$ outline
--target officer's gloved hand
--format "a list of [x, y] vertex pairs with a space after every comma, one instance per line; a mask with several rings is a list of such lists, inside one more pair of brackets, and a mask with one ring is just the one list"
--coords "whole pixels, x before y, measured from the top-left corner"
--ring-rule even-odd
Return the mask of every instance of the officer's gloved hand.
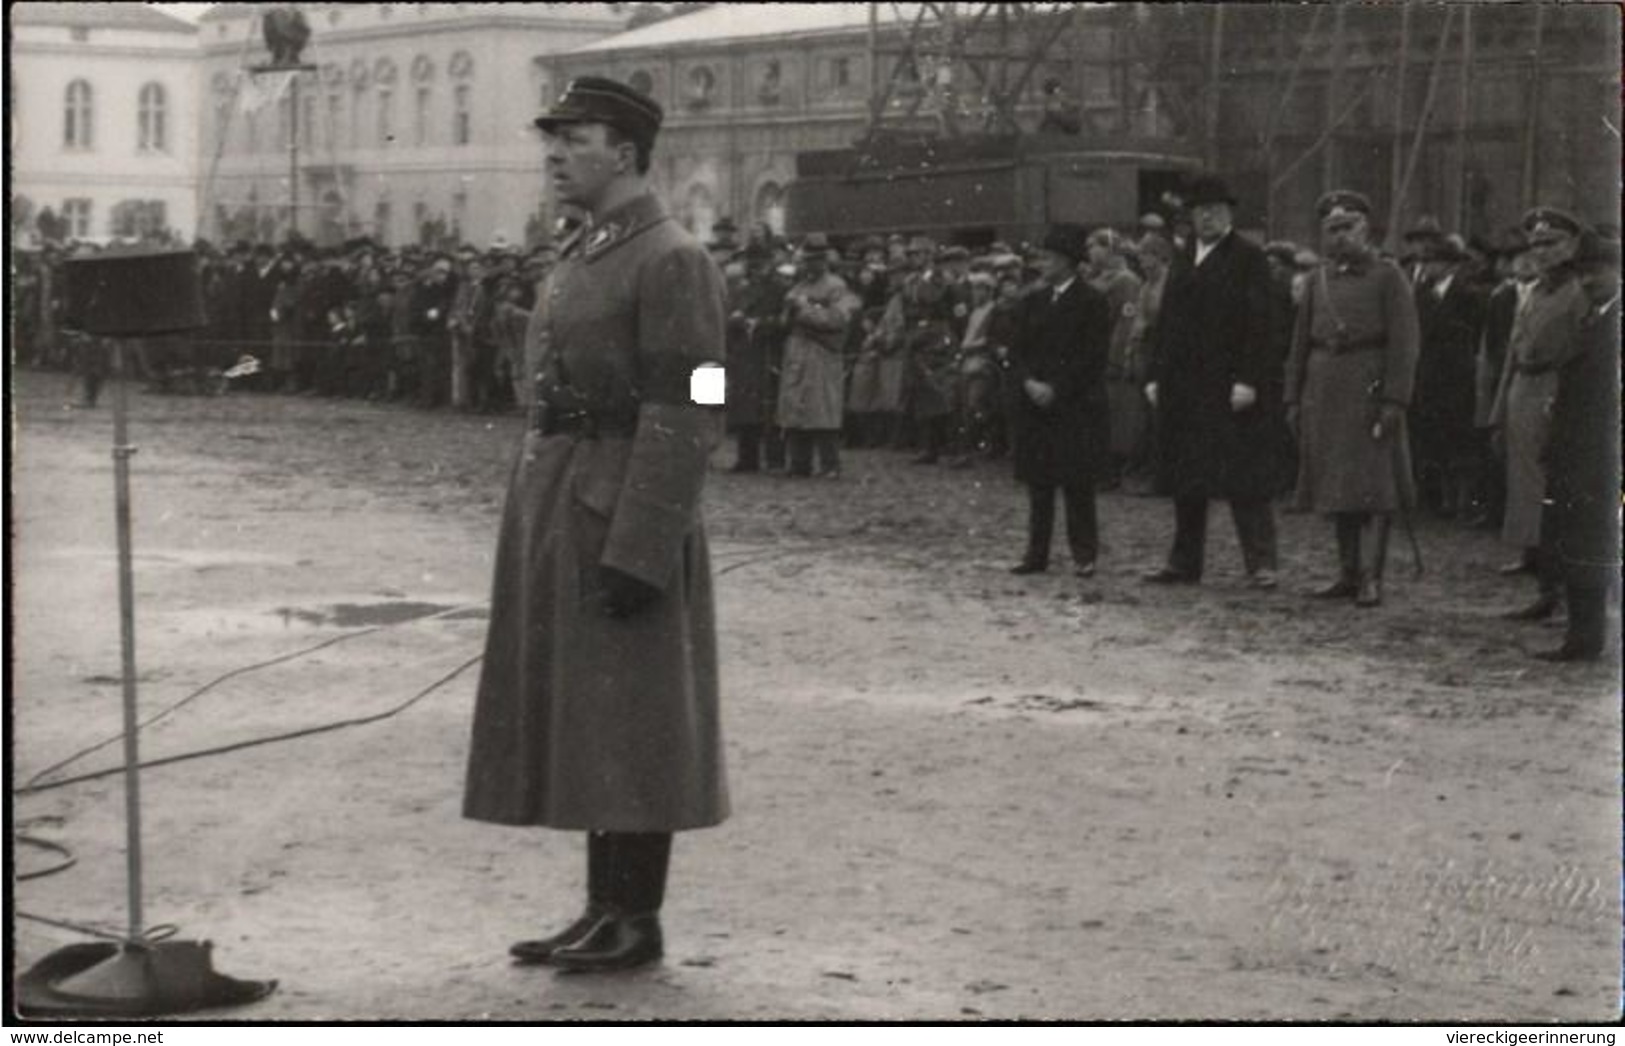
[[599, 586], [602, 592], [602, 610], [608, 617], [625, 618], [637, 613], [650, 605], [660, 597], [661, 590], [629, 574], [609, 566], [599, 566], [598, 571]]

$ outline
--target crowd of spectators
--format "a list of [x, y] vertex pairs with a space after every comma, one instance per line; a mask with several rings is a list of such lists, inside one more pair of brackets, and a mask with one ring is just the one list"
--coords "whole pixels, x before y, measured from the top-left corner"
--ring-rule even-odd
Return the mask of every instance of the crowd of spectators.
[[[1024, 310], [1042, 286], [1043, 244], [992, 242], [974, 247], [921, 235], [872, 236], [837, 244], [818, 234], [793, 244], [761, 225], [742, 233], [724, 219], [708, 245], [729, 286], [726, 419], [736, 444], [732, 470], [835, 479], [841, 475], [840, 448], [891, 448], [922, 466], [957, 468], [1012, 454], [1012, 416], [1023, 396], [1011, 366]], [[474, 412], [523, 411], [533, 397], [525, 341], [540, 284], [558, 256], [552, 243], [521, 252], [502, 242], [444, 250], [384, 247], [362, 238], [327, 250], [300, 243], [197, 243], [207, 326], [190, 333], [140, 341], [135, 357], [138, 378], [159, 393], [214, 393], [236, 390], [363, 398]], [[1540, 598], [1521, 616], [1539, 620], [1561, 610], [1561, 578], [1540, 523], [1546, 488], [1539, 461], [1551, 405], [1519, 415], [1516, 394], [1540, 368], [1516, 358], [1525, 308], [1538, 282], [1562, 276], [1532, 248], [1527, 222], [1489, 241], [1467, 241], [1426, 218], [1403, 233], [1400, 252], [1380, 256], [1402, 268], [1414, 296], [1420, 338], [1407, 432], [1419, 508], [1466, 527], [1496, 529], [1520, 554], [1505, 570], [1540, 577]], [[1104, 381], [1109, 429], [1098, 488], [1160, 494], [1156, 465], [1158, 411], [1149, 396], [1167, 276], [1194, 234], [1185, 215], [1151, 213], [1132, 228], [1089, 229], [1074, 274], [1106, 300], [1109, 323]], [[14, 253], [13, 331], [18, 362], [79, 371], [84, 405], [93, 407], [108, 364], [97, 340], [64, 328], [61, 265], [67, 250]], [[1267, 359], [1283, 366], [1292, 340], [1294, 314], [1323, 263], [1313, 250], [1290, 242], [1263, 244], [1272, 290]], [[1280, 483], [1268, 492], [1289, 512], [1296, 444], [1282, 424]]]

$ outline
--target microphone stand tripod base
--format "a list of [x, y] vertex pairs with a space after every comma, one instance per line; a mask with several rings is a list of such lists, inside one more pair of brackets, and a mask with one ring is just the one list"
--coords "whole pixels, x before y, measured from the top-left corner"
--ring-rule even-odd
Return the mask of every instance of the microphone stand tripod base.
[[212, 942], [166, 940], [157, 942], [97, 942], [68, 945], [44, 957], [18, 980], [18, 1004], [21, 1015], [33, 1017], [98, 1016], [160, 1016], [245, 1004], [270, 996], [277, 986], [277, 981], [243, 981], [217, 973], [211, 965]]

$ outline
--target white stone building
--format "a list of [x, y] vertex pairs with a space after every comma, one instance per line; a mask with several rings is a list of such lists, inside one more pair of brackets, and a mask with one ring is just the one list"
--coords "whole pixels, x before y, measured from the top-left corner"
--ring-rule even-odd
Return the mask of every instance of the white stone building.
[[[308, 3], [300, 5], [313, 32], [301, 60], [317, 68], [275, 99], [253, 107], [255, 92], [276, 87], [274, 77], [243, 72], [267, 61], [256, 4], [217, 4], [200, 19], [203, 100], [201, 178], [203, 229], [210, 238], [282, 238], [296, 219], [299, 233], [323, 245], [364, 233], [392, 245], [418, 241], [425, 222], [475, 244], [501, 238], [517, 245], [544, 206], [540, 139], [531, 122], [554, 93], [545, 58], [621, 30], [629, 15], [614, 5], [587, 3]], [[290, 148], [297, 92], [297, 157]]]
[[67, 221], [69, 237], [101, 242], [165, 228], [187, 239], [196, 232], [198, 180], [197, 27], [141, 4], [20, 2], [9, 5], [8, 92], [12, 227], [21, 243], [33, 240], [37, 216], [46, 209]]

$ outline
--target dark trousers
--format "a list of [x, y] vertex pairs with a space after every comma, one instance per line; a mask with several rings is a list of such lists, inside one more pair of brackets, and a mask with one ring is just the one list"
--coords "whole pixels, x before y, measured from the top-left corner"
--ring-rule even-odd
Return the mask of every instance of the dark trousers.
[[[1074, 563], [1079, 566], [1094, 563], [1098, 549], [1098, 523], [1093, 483], [1076, 483], [1059, 486], [1065, 505], [1068, 544]], [[1047, 566], [1054, 527], [1056, 485], [1030, 485], [1028, 486], [1029, 502], [1028, 539], [1024, 562], [1034, 565]]]
[[759, 471], [763, 464], [763, 452], [765, 448], [765, 464], [768, 469], [782, 468], [785, 460], [785, 443], [783, 431], [776, 426], [765, 426], [758, 424], [738, 425], [735, 430], [736, 440], [736, 461], [734, 467], [735, 471], [750, 472]]
[[839, 452], [839, 430], [829, 429], [789, 429], [785, 432], [789, 460], [787, 472], [794, 476], [807, 476], [812, 474], [814, 453], [816, 450], [819, 472], [838, 472], [840, 467]]
[[451, 358], [449, 336], [443, 332], [421, 336], [416, 341], [417, 402], [419, 406], [430, 408], [442, 406], [448, 401], [451, 376]]
[[[1229, 502], [1246, 573], [1277, 569], [1277, 539], [1273, 508], [1268, 498], [1235, 498]], [[1204, 568], [1208, 507], [1209, 499], [1202, 497], [1175, 497], [1175, 536], [1168, 564], [1170, 569], [1193, 578], [1201, 578]]]

